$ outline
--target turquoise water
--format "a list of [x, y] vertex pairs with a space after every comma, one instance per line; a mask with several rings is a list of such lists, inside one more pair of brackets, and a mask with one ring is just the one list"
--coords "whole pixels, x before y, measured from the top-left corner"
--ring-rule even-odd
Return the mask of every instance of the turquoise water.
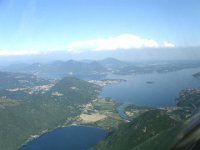
[[[101, 94], [102, 96], [111, 97], [115, 100], [119, 102], [131, 104], [134, 104], [142, 106], [171, 106], [176, 104], [175, 100], [178, 96], [180, 91], [187, 88], [191, 88], [200, 87], [200, 79], [194, 78], [192, 75], [195, 73], [200, 72], [200, 68], [195, 68], [191, 69], [186, 69], [174, 72], [164, 73], [158, 73], [138, 74], [126, 76], [112, 75], [107, 76], [107, 78], [116, 79], [124, 79], [128, 81], [104, 87]], [[151, 84], [148, 84], [149, 80]]]
[[90, 148], [96, 144], [96, 143], [105, 138], [106, 134], [106, 131], [98, 128], [87, 127], [77, 126], [72, 126], [68, 127], [56, 129], [51, 132], [47, 133], [36, 139], [32, 141], [26, 145], [22, 148], [19, 150], [86, 150]]

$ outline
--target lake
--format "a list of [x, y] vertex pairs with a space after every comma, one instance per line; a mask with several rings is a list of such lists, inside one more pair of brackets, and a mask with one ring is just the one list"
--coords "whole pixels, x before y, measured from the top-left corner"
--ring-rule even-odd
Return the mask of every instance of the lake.
[[127, 104], [133, 104], [141, 106], [151, 106], [155, 107], [164, 106], [172, 106], [176, 104], [175, 99], [179, 96], [179, 92], [184, 89], [189, 88], [193, 88], [200, 87], [200, 79], [194, 78], [192, 75], [195, 73], [200, 72], [200, 68], [193, 68], [191, 69], [184, 69], [179, 71], [164, 73], [155, 73], [137, 74], [125, 76], [115, 75], [109, 75], [105, 78], [110, 79], [125, 79], [126, 81], [127, 82], [122, 82], [118, 84], [110, 85], [103, 88], [101, 95], [106, 97], [110, 97], [119, 102]]
[[69, 126], [71, 127], [60, 128], [56, 129], [51, 132], [47, 133], [36, 139], [30, 142], [19, 150], [86, 150], [89, 148], [90, 148], [96, 144], [101, 140], [105, 138], [106, 134], [106, 131], [102, 129], [89, 127], [77, 126]]

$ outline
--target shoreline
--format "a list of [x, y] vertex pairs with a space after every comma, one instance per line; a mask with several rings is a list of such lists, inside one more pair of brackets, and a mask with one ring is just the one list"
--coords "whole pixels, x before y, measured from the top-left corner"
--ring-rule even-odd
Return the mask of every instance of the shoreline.
[[[97, 125], [95, 125], [95, 122], [90, 122], [86, 123], [82, 122], [77, 122], [77, 120], [80, 116], [83, 113], [80, 113], [80, 114], [74, 117], [73, 118], [73, 119], [68, 122], [65, 122], [59, 125], [54, 128], [50, 129], [46, 129], [38, 133], [39, 134], [32, 135], [20, 146], [19, 150], [20, 150], [25, 146], [31, 142], [57, 129], [61, 128], [74, 127], [72, 126], [78, 127], [82, 127], [95, 128], [102, 129], [106, 131], [109, 131], [109, 129], [105, 127], [101, 127]], [[112, 102], [117, 104], [116, 107], [117, 112], [119, 115], [121, 120], [123, 121], [127, 121], [129, 119], [126, 113], [125, 108], [128, 106], [134, 105], [135, 104], [129, 103], [119, 103], [116, 101], [112, 99], [110, 99]], [[156, 107], [150, 107], [156, 109], [161, 109], [168, 110], [168, 111], [172, 110], [176, 108], [177, 110], [177, 106], [176, 105], [174, 106]], [[135, 105], [136, 106], [142, 108], [142, 106], [139, 106]], [[90, 104], [92, 102], [91, 100]], [[122, 114], [123, 111], [123, 116]], [[121, 107], [123, 108], [120, 108]]]

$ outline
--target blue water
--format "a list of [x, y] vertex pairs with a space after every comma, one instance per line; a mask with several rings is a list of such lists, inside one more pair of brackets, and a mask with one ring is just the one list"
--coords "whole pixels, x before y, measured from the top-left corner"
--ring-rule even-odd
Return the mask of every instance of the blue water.
[[53, 131], [43, 135], [40, 137], [32, 141], [26, 145], [22, 148], [19, 150], [86, 150], [90, 148], [96, 144], [96, 143], [105, 138], [106, 134], [106, 131], [98, 128], [87, 127], [77, 126], [71, 126], [69, 127], [61, 128], [53, 130]]
[[[200, 72], [200, 68], [194, 68], [190, 69], [186, 69], [174, 72], [164, 73], [158, 73], [138, 74], [126, 76], [112, 75], [107, 76], [107, 78], [116, 79], [124, 79], [128, 81], [124, 82], [121, 82], [121, 83], [108, 86], [104, 87], [101, 94], [102, 96], [111, 97], [115, 100], [119, 102], [131, 104], [135, 104], [141, 106], [152, 106], [156, 107], [161, 106], [172, 106], [176, 104], [175, 99], [179, 96], [179, 92], [184, 89], [189, 88], [191, 88], [200, 87], [200, 79], [194, 78], [192, 75], [195, 73]], [[152, 84], [147, 84], [147, 81], [151, 81], [154, 83]]]

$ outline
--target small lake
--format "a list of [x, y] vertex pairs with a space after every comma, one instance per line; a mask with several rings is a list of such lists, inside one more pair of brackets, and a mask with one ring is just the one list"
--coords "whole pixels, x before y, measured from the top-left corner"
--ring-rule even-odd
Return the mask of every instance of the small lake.
[[184, 89], [189, 88], [191, 88], [200, 87], [200, 79], [194, 78], [192, 75], [195, 73], [200, 72], [200, 68], [193, 68], [191, 69], [186, 69], [178, 71], [165, 73], [156, 73], [137, 74], [125, 76], [115, 75], [109, 75], [105, 78], [110, 79], [125, 79], [126, 81], [127, 82], [122, 82], [118, 84], [110, 85], [103, 88], [101, 95], [106, 97], [110, 97], [117, 101], [117, 102], [121, 102], [127, 104], [133, 104], [141, 106], [156, 106], [154, 107], [163, 106], [172, 106], [176, 104], [175, 99], [179, 96], [179, 92]]
[[86, 150], [90, 148], [96, 144], [101, 140], [105, 138], [106, 134], [106, 131], [102, 129], [89, 127], [77, 126], [69, 126], [71, 127], [60, 128], [56, 129], [51, 132], [47, 133], [36, 139], [32, 141], [20, 149], [21, 150]]

